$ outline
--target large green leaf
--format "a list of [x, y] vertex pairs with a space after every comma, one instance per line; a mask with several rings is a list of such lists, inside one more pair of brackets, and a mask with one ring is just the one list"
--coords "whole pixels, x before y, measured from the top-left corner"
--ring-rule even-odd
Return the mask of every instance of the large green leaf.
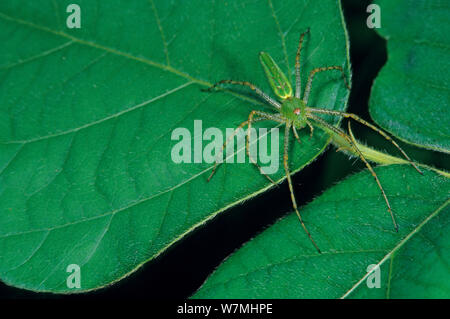
[[[200, 91], [215, 81], [225, 78], [250, 80], [268, 92], [268, 86], [259, 65], [258, 51], [269, 52], [292, 79], [298, 35], [309, 27], [311, 31], [305, 40], [302, 68], [303, 83], [310, 69], [318, 66], [341, 65], [350, 79], [347, 38], [339, 2], [333, 0], [323, 1], [274, 0], [270, 1], [126, 1], [77, 1], [81, 9], [81, 29], [66, 29], [66, 6], [73, 1], [30, 1], [2, 0], [0, 4], [0, 199], [0, 279], [8, 284], [32, 290], [59, 292], [75, 292], [66, 287], [67, 264], [81, 265], [81, 291], [97, 288], [119, 280], [159, 254], [196, 227], [226, 208], [267, 189], [270, 185], [251, 164], [223, 165], [210, 183], [205, 182], [212, 165], [207, 163], [175, 164], [170, 156], [172, 146], [171, 133], [177, 126], [192, 130], [194, 119], [203, 119], [203, 127], [233, 128], [246, 119], [251, 109], [263, 107], [252, 95], [227, 92], [210, 94]], [[311, 99], [313, 105], [343, 110], [349, 95], [338, 72], [327, 72], [316, 76]], [[313, 140], [306, 139], [291, 152], [293, 170], [299, 170], [322, 152], [327, 143], [327, 137], [317, 130]], [[284, 179], [281, 169], [273, 178]]]
[[377, 77], [372, 90], [370, 102], [370, 113], [374, 120], [380, 125], [398, 137], [410, 143], [443, 152], [450, 153], [450, 89], [450, 78], [447, 71], [450, 65], [449, 49], [450, 45], [450, 25], [448, 21], [450, 12], [448, 2], [436, 0], [377, 0], [381, 13], [381, 28], [376, 30], [387, 39], [388, 61]]
[[[395, 231], [379, 189], [367, 170], [352, 176], [326, 192], [302, 209], [309, 229], [324, 253], [317, 254], [301, 228], [296, 216], [292, 214], [279, 221], [246, 244], [223, 263], [210, 277], [194, 297], [199, 298], [328, 298], [349, 297], [426, 298], [450, 296], [450, 236], [450, 179], [428, 170], [422, 176], [409, 166], [401, 165], [377, 167], [376, 171], [383, 184], [399, 223], [399, 233]], [[367, 271], [370, 265], [380, 265], [380, 288], [369, 288], [366, 282], [377, 283]]]

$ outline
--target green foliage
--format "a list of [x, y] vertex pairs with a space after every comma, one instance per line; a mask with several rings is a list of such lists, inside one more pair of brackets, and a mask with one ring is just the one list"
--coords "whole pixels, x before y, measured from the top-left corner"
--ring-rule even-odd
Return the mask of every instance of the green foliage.
[[[302, 209], [309, 229], [323, 252], [319, 255], [309, 243], [295, 215], [291, 214], [279, 221], [239, 249], [219, 267], [194, 296], [196, 298], [338, 298], [342, 297], [399, 298], [417, 298], [448, 297], [450, 293], [449, 276], [448, 261], [450, 257], [450, 208], [449, 204], [450, 180], [430, 171], [426, 171], [423, 177], [408, 165], [392, 165], [377, 168], [376, 172], [382, 182], [399, 222], [399, 233], [395, 232], [385, 204], [371, 175], [365, 171], [354, 175], [328, 190]], [[369, 289], [366, 283], [367, 267], [372, 264], [380, 264], [381, 287]]]
[[[248, 95], [228, 92], [209, 94], [200, 91], [217, 80], [227, 78], [249, 80], [270, 93], [257, 57], [260, 49], [270, 53], [289, 77], [293, 78], [293, 66], [299, 34], [310, 27], [311, 32], [305, 39], [302, 69], [302, 78], [315, 66], [342, 65], [350, 79], [347, 39], [341, 11], [337, 1], [303, 1], [293, 0], [213, 2], [200, 0], [180, 1], [175, 7], [168, 1], [77, 1], [82, 10], [82, 29], [67, 29], [65, 25], [67, 1], [31, 1], [24, 3], [12, 0], [3, 0], [0, 4], [0, 101], [0, 279], [10, 285], [38, 291], [71, 292], [66, 286], [67, 264], [81, 265], [83, 291], [98, 288], [119, 280], [159, 254], [196, 227], [226, 208], [267, 189], [270, 185], [252, 165], [223, 165], [209, 184], [205, 181], [213, 165], [204, 163], [176, 164], [171, 160], [171, 132], [178, 127], [186, 127], [192, 132], [194, 118], [203, 120], [203, 127], [233, 128], [246, 119], [251, 110], [262, 107], [259, 101]], [[310, 105], [339, 110], [345, 109], [348, 93], [338, 73], [329, 72], [316, 77]], [[291, 154], [293, 171], [301, 169], [322, 152], [327, 143], [327, 136], [319, 130], [311, 140], [305, 138], [301, 147], [296, 145]], [[284, 177], [281, 170], [274, 178], [281, 181]]]
[[[356, 174], [329, 190], [302, 209], [309, 229], [324, 253], [318, 256], [307, 244], [307, 240], [298, 233], [299, 224], [293, 213], [281, 220], [246, 244], [223, 263], [193, 297], [198, 298], [340, 298], [448, 298], [450, 294], [448, 259], [450, 261], [449, 212], [450, 181], [448, 173], [441, 175], [427, 170], [422, 177], [412, 167], [393, 165], [388, 167], [380, 167], [376, 170], [400, 223], [400, 233], [395, 233], [380, 194], [371, 175], [367, 171]], [[442, 71], [449, 62], [447, 53], [448, 39], [445, 21], [447, 15], [435, 1], [380, 1], [383, 27], [378, 31], [388, 39], [389, 60], [376, 80], [371, 97], [371, 113], [377, 122], [397, 136], [419, 146], [449, 152], [448, 102], [448, 75]], [[368, 278], [367, 267], [372, 264], [380, 265], [381, 289], [369, 289], [366, 283]], [[399, 160], [363, 147], [367, 157], [380, 163], [394, 163]], [[424, 24], [423, 13], [429, 21]]]
[[393, 1], [389, 0], [380, 0], [375, 2], [381, 7], [382, 26], [378, 31], [380, 35], [387, 39], [388, 51], [388, 61], [379, 74], [373, 86], [370, 103], [370, 112], [374, 120], [382, 127], [388, 130], [400, 138], [415, 145], [443, 152], [450, 153], [450, 128], [448, 116], [450, 107], [450, 79], [447, 71], [450, 64], [450, 56], [448, 52], [450, 44], [449, 34], [450, 30], [448, 5], [441, 1], [429, 0], [410, 1], [406, 0]]
[[[302, 53], [302, 88], [309, 70], [319, 66], [341, 65], [350, 79], [347, 37], [339, 3], [333, 0], [325, 1], [287, 0], [215, 2], [196, 0], [178, 2], [175, 7], [170, 1], [77, 1], [82, 10], [82, 29], [67, 29], [65, 24], [67, 1], [22, 2], [2, 0], [0, 8], [0, 278], [7, 284], [35, 291], [74, 292], [66, 287], [67, 265], [80, 264], [83, 284], [79, 292], [103, 287], [126, 276], [220, 212], [272, 187], [251, 164], [223, 164], [209, 183], [205, 182], [212, 169], [212, 163], [175, 164], [171, 159], [171, 132], [179, 126], [193, 131], [193, 120], [201, 119], [206, 127], [233, 128], [246, 119], [250, 111], [266, 107], [245, 90], [205, 93], [200, 91], [220, 79], [248, 80], [268, 93], [272, 92], [257, 58], [260, 51], [269, 52], [293, 84], [295, 55], [299, 34], [310, 27]], [[317, 254], [293, 213], [280, 220], [235, 252], [210, 277], [193, 297], [297, 298], [304, 297], [396, 298], [450, 297], [449, 178], [427, 169], [422, 177], [409, 165], [394, 165], [375, 168], [399, 221], [399, 233], [395, 232], [378, 187], [367, 170], [359, 173], [332, 187], [301, 210], [308, 227], [324, 254]], [[389, 60], [374, 84], [370, 109], [375, 121], [401, 139], [423, 147], [450, 152], [450, 134], [446, 119], [449, 97], [445, 67], [448, 62], [445, 11], [434, 1], [378, 1], [383, 13], [380, 34], [388, 39]], [[344, 111], [349, 95], [338, 72], [327, 72], [316, 76], [309, 105]], [[293, 143], [290, 154], [292, 171], [301, 170], [323, 151], [330, 139], [318, 129], [310, 141], [307, 130], [301, 132], [302, 144]], [[367, 289], [367, 266], [379, 263], [381, 270], [381, 289]], [[385, 164], [401, 162], [365, 147], [372, 160]], [[282, 169], [274, 177], [280, 183], [284, 178]]]

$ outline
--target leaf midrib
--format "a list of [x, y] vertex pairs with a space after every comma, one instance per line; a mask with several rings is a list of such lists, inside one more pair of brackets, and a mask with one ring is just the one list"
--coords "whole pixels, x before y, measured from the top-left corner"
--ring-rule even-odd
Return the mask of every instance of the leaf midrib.
[[[266, 270], [271, 267], [314, 257], [322, 257], [325, 255], [331, 256], [343, 254], [377, 253], [385, 253], [387, 250], [376, 249], [374, 250], [352, 250], [348, 251], [344, 250], [340, 251], [335, 251], [323, 252], [320, 254], [308, 254], [298, 255], [279, 262], [267, 264], [267, 266], [258, 268], [245, 273], [240, 274], [226, 281], [217, 283], [204, 288], [208, 289], [220, 285], [224, 285], [231, 281], [248, 275], [248, 274]], [[450, 198], [440, 206], [419, 224], [415, 227], [391, 250], [376, 264], [380, 266], [386, 261], [410, 239], [421, 230], [421, 228], [437, 215], [450, 203]], [[353, 292], [370, 274], [370, 272], [366, 274], [342, 296], [339, 298], [343, 299]], [[391, 280], [391, 273], [389, 273], [389, 283]]]
[[[24, 144], [76, 132], [80, 130], [116, 117], [140, 107], [144, 106], [154, 101], [164, 97], [191, 84], [196, 83], [207, 87], [212, 85], [211, 83], [195, 78], [172, 67], [158, 63], [149, 59], [137, 57], [131, 54], [93, 42], [77, 38], [61, 31], [53, 30], [47, 27], [24, 20], [12, 17], [0, 11], [0, 18], [30, 27], [45, 32], [69, 39], [71, 43], [77, 43], [140, 62], [160, 69], [179, 76], [188, 79], [189, 81], [158, 96], [129, 108], [95, 121], [76, 128], [54, 134], [39, 137], [32, 139], [3, 142], [0, 144]], [[119, 212], [130, 208], [141, 203], [152, 199], [174, 190], [180, 187], [210, 170], [214, 166], [211, 166], [180, 183], [161, 192], [132, 203], [131, 204], [113, 211], [107, 212], [99, 215], [69, 223], [48, 228], [38, 229], [12, 234], [7, 234], [0, 237], [17, 236], [35, 232], [48, 231], [66, 227], [83, 222], [86, 222], [110, 215], [114, 215]], [[244, 100], [251, 101], [257, 104], [261, 102], [247, 97], [241, 94], [227, 90], [225, 92]], [[202, 223], [228, 207], [228, 206], [210, 215], [210, 217], [202, 221]], [[249, 195], [250, 197], [271, 187], [271, 184], [259, 191]], [[283, 177], [276, 183], [280, 183], [285, 178]], [[330, 142], [329, 138], [324, 147]], [[194, 225], [191, 229], [195, 227], [199, 225]], [[323, 151], [319, 149], [318, 153]]]
[[[95, 121], [61, 132], [38, 137], [27, 140], [18, 140], [2, 142], [0, 144], [23, 144], [72, 133], [116, 117], [140, 107], [148, 104], [155, 100], [162, 98], [179, 89], [194, 83], [207, 87], [211, 87], [212, 83], [193, 77], [168, 65], [165, 65], [143, 57], [137, 57], [131, 54], [90, 41], [84, 40], [73, 36], [61, 31], [56, 31], [44, 26], [32, 23], [32, 22], [12, 17], [0, 11], [0, 18], [30, 27], [42, 31], [66, 38], [70, 40], [64, 44], [24, 60], [21, 63], [29, 62], [45, 53], [52, 53], [71, 44], [76, 43], [100, 50], [145, 64], [176, 75], [189, 80], [180, 86], [164, 93], [159, 96], [155, 97], [129, 108]], [[248, 101], [257, 104], [261, 104], [258, 100], [232, 91], [224, 90], [225, 93], [232, 95], [244, 101]], [[15, 66], [17, 63], [13, 63]]]
[[[450, 203], [450, 199], [448, 199], [440, 206], [426, 218], [416, 227], [403, 239], [391, 250], [375, 265], [379, 267], [383, 264], [390, 258], [394, 258], [394, 254], [401, 248], [416, 234], [432, 219], [436, 216]], [[339, 298], [342, 299], [346, 298], [360, 286], [371, 273], [372, 272], [368, 272], [345, 293]], [[391, 283], [391, 277], [392, 273], [389, 272], [388, 282]]]
[[[182, 84], [186, 86], [195, 83], [205, 86], [211, 86], [209, 82], [199, 79], [193, 77], [188, 74], [174, 68], [169, 65], [165, 65], [145, 58], [140, 58], [128, 53], [93, 42], [79, 39], [61, 31], [56, 31], [46, 27], [24, 20], [12, 17], [0, 12], [0, 18], [30, 27], [45, 32], [69, 39], [70, 44], [75, 43], [105, 51], [105, 52], [137, 61], [176, 75], [187, 79], [189, 82]], [[128, 207], [123, 207], [115, 211], [106, 213], [101, 215], [86, 219], [80, 220], [72, 224], [100, 218], [106, 215], [113, 215], [111, 218], [118, 212], [129, 208], [140, 203], [171, 191], [189, 182], [212, 168], [212, 166], [189, 178], [183, 182], [168, 189], [162, 192], [138, 201], [131, 203]], [[110, 115], [107, 118], [98, 120], [70, 130], [34, 139], [21, 141], [11, 141], [6, 144], [15, 143], [28, 143], [43, 139], [70, 133], [75, 132], [87, 126], [95, 125], [99, 121], [101, 122], [113, 117], [117, 117], [124, 112], [128, 112], [131, 110], [125, 110], [116, 114]], [[218, 213], [239, 202], [246, 199], [241, 199], [222, 208], [217, 211], [193, 226], [164, 247], [162, 251], [194, 228], [198, 226], [214, 216]], [[256, 100], [243, 96], [234, 92], [226, 91], [226, 92], [246, 101], [251, 101], [257, 104], [261, 104]], [[266, 190], [273, 185], [269, 185], [247, 196], [248, 198]], [[328, 139], [326, 144], [320, 149], [314, 157], [321, 153], [330, 140]], [[297, 171], [309, 164], [310, 161], [293, 172]], [[55, 228], [58, 228], [69, 225], [61, 225]], [[152, 257], [156, 257], [161, 251], [160, 251]], [[13, 235], [19, 235], [25, 233], [17, 233]], [[42, 231], [48, 230], [49, 231], [53, 229], [43, 229]], [[284, 180], [283, 176], [278, 182]], [[41, 231], [42, 230], [34, 230], [30, 232]], [[95, 248], [91, 254], [95, 253]], [[171, 93], [165, 92], [166, 95]], [[142, 102], [147, 104], [150, 102]]]
[[81, 44], [98, 49], [120, 56], [146, 64], [177, 75], [185, 78], [193, 82], [206, 86], [212, 85], [209, 82], [199, 79], [193, 77], [188, 74], [178, 70], [170, 66], [165, 65], [146, 58], [141, 57], [137, 57], [131, 54], [90, 41], [84, 40], [73, 36], [61, 31], [56, 31], [44, 26], [33, 23], [29, 21], [24, 20], [12, 17], [1, 12], [0, 13], [0, 18], [14, 22], [20, 24], [49, 33], [62, 37], [66, 38], [77, 43]]
[[194, 83], [193, 81], [188, 81], [179, 86], [173, 88], [158, 96], [152, 98], [146, 101], [140, 103], [131, 107], [92, 122], [61, 132], [38, 137], [27, 140], [17, 140], [2, 142], [2, 144], [23, 144], [35, 142], [42, 140], [77, 132], [81, 130], [101, 123], [120, 116], [145, 106], [159, 100], [188, 86]]

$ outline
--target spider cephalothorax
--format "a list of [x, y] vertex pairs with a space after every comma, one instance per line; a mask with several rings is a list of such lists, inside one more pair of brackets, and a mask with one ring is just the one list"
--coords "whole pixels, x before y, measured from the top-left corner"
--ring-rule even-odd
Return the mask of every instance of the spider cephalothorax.
[[289, 97], [282, 102], [280, 112], [284, 117], [292, 121], [292, 124], [298, 129], [304, 128], [307, 124], [306, 106], [304, 102], [300, 99], [295, 97]]

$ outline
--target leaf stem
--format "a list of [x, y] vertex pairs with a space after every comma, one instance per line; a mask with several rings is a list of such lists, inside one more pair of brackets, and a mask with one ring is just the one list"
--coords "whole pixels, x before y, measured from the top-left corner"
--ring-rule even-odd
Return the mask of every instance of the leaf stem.
[[[356, 140], [356, 145], [366, 159], [372, 162], [383, 165], [400, 164], [409, 164], [409, 162], [405, 159], [393, 156], [383, 152], [374, 149]], [[331, 143], [336, 146], [338, 150], [342, 151], [347, 154], [353, 156], [359, 156], [358, 154], [346, 139], [333, 131], [321, 126], [331, 137]], [[422, 167], [430, 169], [450, 179], [450, 173], [421, 163], [415, 163]]]

